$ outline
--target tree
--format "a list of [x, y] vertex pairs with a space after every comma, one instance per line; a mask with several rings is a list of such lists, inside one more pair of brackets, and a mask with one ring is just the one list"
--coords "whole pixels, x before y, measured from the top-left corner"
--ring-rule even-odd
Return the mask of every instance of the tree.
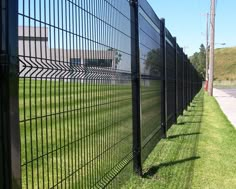
[[190, 60], [193, 65], [202, 77], [203, 78], [205, 77], [205, 73], [206, 69], [205, 71], [206, 55], [206, 49], [204, 45], [202, 44], [201, 43], [199, 50], [199, 52], [195, 52], [190, 58]]
[[161, 62], [161, 58], [160, 49], [152, 49], [152, 50], [148, 52], [146, 61], [145, 62], [145, 69], [148, 70], [149, 70], [149, 74], [155, 76], [160, 76], [161, 68], [160, 70]]
[[117, 70], [117, 66], [122, 59], [122, 54], [119, 53], [117, 49], [111, 47], [110, 49], [109, 47], [107, 51], [112, 51], [116, 54], [114, 54], [115, 58], [115, 67]]

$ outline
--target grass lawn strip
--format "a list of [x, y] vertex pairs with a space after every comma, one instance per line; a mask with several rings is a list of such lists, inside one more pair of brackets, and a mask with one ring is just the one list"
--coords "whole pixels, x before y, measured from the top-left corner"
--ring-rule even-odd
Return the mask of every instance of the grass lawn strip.
[[162, 188], [202, 188], [218, 188], [220, 189], [225, 188], [230, 189], [236, 188], [236, 131], [227, 119], [220, 109], [215, 99], [201, 92], [196, 97], [189, 107], [188, 111], [184, 111], [184, 115], [178, 118], [178, 124], [172, 126], [172, 127], [168, 132], [168, 138], [160, 141], [160, 142], [149, 156], [144, 165], [144, 174], [143, 178], [135, 176], [132, 177], [122, 189], [143, 188], [151, 189]]

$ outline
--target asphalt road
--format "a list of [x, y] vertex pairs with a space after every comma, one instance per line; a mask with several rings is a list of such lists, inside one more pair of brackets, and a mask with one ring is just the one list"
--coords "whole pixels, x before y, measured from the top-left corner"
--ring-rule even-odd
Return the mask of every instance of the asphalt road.
[[236, 89], [220, 89], [223, 91], [233, 97], [236, 98]]

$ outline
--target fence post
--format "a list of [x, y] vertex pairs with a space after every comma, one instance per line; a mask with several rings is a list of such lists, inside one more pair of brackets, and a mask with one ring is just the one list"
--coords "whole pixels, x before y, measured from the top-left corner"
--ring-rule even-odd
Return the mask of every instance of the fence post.
[[167, 107], [166, 100], [166, 80], [166, 48], [165, 31], [165, 20], [163, 17], [161, 20], [161, 25], [160, 32], [161, 40], [162, 58], [162, 62], [161, 79], [161, 124], [163, 132], [163, 137], [166, 138], [167, 136], [167, 132], [166, 115], [166, 105]]
[[18, 23], [18, 0], [0, 0], [0, 7], [1, 23], [0, 34], [1, 32], [0, 41], [0, 92], [1, 90], [0, 99], [0, 188], [21, 188], [20, 155], [20, 139], [19, 124], [18, 101], [18, 61], [17, 57], [18, 51], [18, 35], [17, 31]]
[[139, 46], [139, 27], [138, 18], [139, 14], [138, 7], [138, 0], [130, 0], [130, 4], [131, 24], [131, 58], [132, 90], [132, 100], [133, 122], [133, 149], [134, 165], [134, 169], [135, 173], [141, 176], [142, 174], [141, 150], [141, 115], [140, 111], [141, 111], [140, 103], [141, 99], [140, 92], [140, 67]]

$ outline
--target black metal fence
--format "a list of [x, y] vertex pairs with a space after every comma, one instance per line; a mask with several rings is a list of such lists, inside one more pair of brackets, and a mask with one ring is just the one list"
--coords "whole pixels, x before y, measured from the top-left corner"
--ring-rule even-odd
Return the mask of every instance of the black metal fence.
[[1, 0], [0, 9], [1, 19], [0, 56], [0, 124], [0, 188], [119, 188], [128, 177], [134, 172], [141, 175], [143, 162], [161, 138], [165, 137], [167, 131], [188, 106], [201, 87], [201, 79], [176, 41], [165, 27], [165, 21], [159, 19], [147, 1], [107, 0]]

